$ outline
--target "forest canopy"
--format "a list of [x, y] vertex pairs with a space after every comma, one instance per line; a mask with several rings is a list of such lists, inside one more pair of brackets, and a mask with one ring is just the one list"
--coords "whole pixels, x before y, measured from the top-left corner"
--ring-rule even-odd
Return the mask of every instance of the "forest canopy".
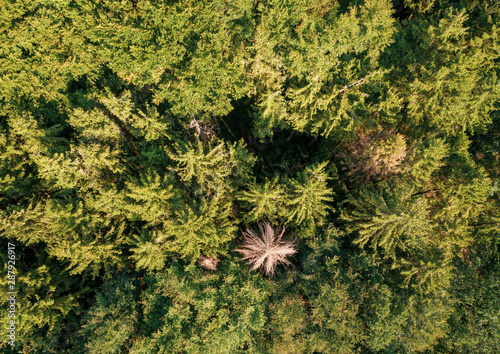
[[[3, 271], [0, 284], [8, 292], [10, 245], [15, 245], [15, 341], [4, 331], [0, 341], [1, 352], [26, 353], [499, 353], [500, 347], [500, 4], [495, 0], [182, 0], [0, 0], [0, 257]], [[2, 328], [9, 328], [8, 301], [2, 301]]]

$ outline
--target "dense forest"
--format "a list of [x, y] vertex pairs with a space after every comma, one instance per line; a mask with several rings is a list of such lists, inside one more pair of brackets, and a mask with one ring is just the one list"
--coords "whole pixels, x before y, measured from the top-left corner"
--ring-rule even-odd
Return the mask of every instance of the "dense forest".
[[0, 0], [0, 240], [3, 293], [8, 291], [10, 247], [15, 244], [15, 342], [9, 339], [8, 301], [2, 300], [0, 352], [10, 353], [500, 353], [500, 3], [496, 0], [120, 0]]

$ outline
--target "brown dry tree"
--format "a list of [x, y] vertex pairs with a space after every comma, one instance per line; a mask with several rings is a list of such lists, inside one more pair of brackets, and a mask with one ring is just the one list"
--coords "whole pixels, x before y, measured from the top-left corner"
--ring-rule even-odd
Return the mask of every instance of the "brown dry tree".
[[385, 179], [392, 175], [403, 172], [402, 166], [407, 154], [406, 140], [404, 136], [393, 131], [384, 130], [378, 133], [365, 134], [363, 131], [358, 133], [359, 140], [355, 141], [347, 146], [348, 153], [340, 153], [336, 156], [341, 159], [341, 163], [349, 176], [350, 183], [360, 186], [362, 186]]
[[254, 229], [248, 228], [242, 232], [244, 237], [242, 248], [235, 250], [243, 255], [243, 260], [246, 260], [248, 264], [252, 265], [251, 271], [261, 268], [264, 274], [274, 274], [276, 265], [281, 264], [291, 264], [287, 257], [296, 253], [296, 244], [295, 240], [289, 239], [283, 239], [285, 230], [284, 226], [279, 234], [268, 222], [258, 224], [259, 234]]
[[195, 132], [196, 138], [200, 140], [205, 143], [209, 141], [217, 139], [217, 132], [218, 128], [215, 123], [211, 122], [204, 122], [196, 120], [194, 116], [187, 128], [195, 128]]
[[203, 255], [200, 255], [198, 262], [199, 266], [200, 266], [206, 269], [214, 271], [217, 270], [217, 267], [220, 261], [220, 260], [214, 257], [207, 257]]

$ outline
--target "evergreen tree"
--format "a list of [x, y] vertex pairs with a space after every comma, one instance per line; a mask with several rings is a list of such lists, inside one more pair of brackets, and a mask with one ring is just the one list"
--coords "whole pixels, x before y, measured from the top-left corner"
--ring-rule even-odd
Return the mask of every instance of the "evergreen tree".
[[400, 90], [408, 98], [406, 102], [409, 117], [414, 125], [424, 124], [429, 127], [446, 130], [450, 135], [457, 131], [484, 129], [491, 122], [490, 113], [495, 109], [495, 104], [498, 93], [497, 61], [499, 53], [498, 30], [490, 16], [479, 28], [473, 29], [467, 24], [482, 17], [476, 17], [470, 22], [466, 8], [459, 9], [443, 5], [442, 9], [426, 16], [417, 16], [415, 20], [407, 22], [391, 53], [390, 62], [398, 67], [391, 76]]
[[286, 187], [279, 183], [277, 178], [271, 181], [267, 180], [263, 185], [255, 184], [250, 185], [249, 190], [242, 192], [238, 199], [240, 201], [249, 209], [249, 211], [245, 218], [249, 222], [256, 221], [265, 218], [276, 222], [282, 214], [282, 211], [285, 205], [285, 189]]
[[96, 295], [96, 302], [83, 316], [81, 329], [78, 334], [77, 348], [78, 352], [85, 353], [114, 353], [124, 351], [130, 348], [132, 343], [131, 340], [137, 333], [140, 315], [139, 314], [139, 307], [136, 299], [137, 286], [133, 280], [122, 272], [116, 279], [106, 282]]
[[405, 277], [404, 286], [415, 285], [424, 292], [431, 292], [438, 291], [447, 286], [451, 276], [453, 249], [447, 242], [435, 236], [439, 229], [437, 224], [428, 218], [429, 212], [429, 207], [425, 198], [421, 195], [415, 196], [410, 186], [397, 187], [389, 185], [380, 185], [377, 189], [361, 191], [356, 197], [352, 196], [348, 199], [354, 209], [343, 212], [343, 219], [348, 222], [347, 230], [355, 233], [354, 243], [363, 247], [368, 244], [375, 252], [379, 252], [384, 258], [391, 259], [392, 268], [398, 269]]
[[305, 224], [304, 226], [311, 231], [303, 233], [307, 236], [311, 234], [316, 227], [324, 224], [329, 211], [334, 209], [326, 203], [333, 201], [332, 197], [333, 193], [328, 186], [327, 182], [330, 178], [325, 171], [326, 163], [309, 166], [299, 173], [296, 179], [289, 179], [288, 182], [291, 188], [290, 195], [286, 202], [287, 208], [284, 215], [287, 221], [292, 222], [297, 225]]
[[402, 171], [402, 166], [407, 154], [406, 142], [404, 136], [387, 131], [383, 131], [377, 134], [366, 135], [362, 132], [359, 133], [359, 140], [350, 144], [347, 148], [348, 152], [337, 154], [341, 159], [347, 174], [352, 185], [364, 185], [372, 182], [376, 183]]
[[[494, 0], [457, 1], [453, 0], [236, 1], [32, 1], [0, 2], [0, 246], [16, 243], [18, 307], [17, 346], [9, 349], [5, 336], [0, 342], [2, 350], [49, 353], [108, 352], [178, 352], [331, 353], [498, 352], [498, 267], [500, 223], [499, 66], [500, 5]], [[231, 253], [236, 249], [256, 268], [266, 263], [273, 280], [252, 271]], [[252, 226], [267, 223], [282, 226], [297, 242], [285, 241], [283, 230], [266, 225], [258, 236]], [[0, 253], [5, 276], [9, 258]], [[238, 231], [247, 228], [246, 238], [241, 245]], [[274, 266], [279, 261], [289, 264], [287, 270]]]
[[[329, 135], [337, 126], [343, 129], [352, 128], [372, 112], [372, 100], [370, 93], [383, 91], [383, 78], [386, 70], [379, 66], [378, 60], [382, 51], [392, 42], [394, 29], [389, 2], [382, 1], [366, 1], [363, 5], [350, 7], [346, 12], [341, 12], [340, 5], [321, 2], [296, 3], [288, 5], [270, 3], [264, 10], [265, 15], [257, 31], [255, 48], [260, 52], [254, 60], [251, 75], [268, 80], [259, 91], [263, 92], [260, 104], [266, 124], [281, 126], [281, 122], [285, 119], [297, 130]], [[284, 89], [285, 102], [280, 96]], [[285, 86], [282, 77], [287, 77]]]
[[491, 258], [484, 254], [477, 252], [464, 250], [457, 262], [458, 264], [452, 283], [451, 292], [453, 294], [455, 311], [451, 316], [449, 321], [450, 327], [449, 341], [443, 341], [444, 349], [449, 350], [465, 351], [473, 353], [499, 351], [499, 337], [500, 321], [498, 317], [498, 312], [500, 308], [499, 296], [500, 292], [498, 258]]
[[152, 275], [146, 278], [148, 289], [143, 293], [141, 301], [144, 311], [143, 337], [135, 341], [131, 351], [136, 352], [144, 351], [173, 352], [178, 351], [193, 352], [202, 351], [207, 353], [248, 351], [257, 352], [264, 339], [261, 334], [266, 321], [266, 305], [272, 283], [263, 279], [259, 274], [246, 272], [233, 260], [224, 260], [221, 265], [221, 273], [216, 274], [201, 270], [194, 266], [183, 267], [175, 262], [165, 271], [157, 275]]
[[412, 190], [408, 188], [399, 188], [387, 185], [377, 190], [364, 190], [360, 192], [359, 196], [351, 197], [350, 201], [355, 208], [350, 212], [344, 213], [344, 220], [350, 223], [348, 230], [357, 231], [359, 235], [354, 242], [362, 247], [368, 244], [375, 250], [381, 249], [381, 253], [386, 257], [396, 260], [398, 252], [404, 251], [417, 252], [429, 247], [430, 239], [429, 235], [433, 227], [432, 223], [427, 219], [428, 211], [427, 201], [423, 197], [417, 198], [412, 198]]

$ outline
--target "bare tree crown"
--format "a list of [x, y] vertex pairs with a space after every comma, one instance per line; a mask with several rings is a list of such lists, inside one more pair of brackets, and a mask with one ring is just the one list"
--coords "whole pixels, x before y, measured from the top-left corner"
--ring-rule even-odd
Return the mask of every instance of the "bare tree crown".
[[294, 240], [289, 240], [283, 239], [285, 230], [284, 226], [279, 234], [268, 222], [258, 224], [259, 232], [256, 232], [253, 228], [248, 228], [243, 232], [244, 240], [241, 248], [236, 250], [242, 254], [247, 263], [252, 265], [251, 271], [261, 268], [265, 274], [274, 274], [275, 268], [278, 264], [291, 264], [287, 257], [296, 253], [296, 245]]

